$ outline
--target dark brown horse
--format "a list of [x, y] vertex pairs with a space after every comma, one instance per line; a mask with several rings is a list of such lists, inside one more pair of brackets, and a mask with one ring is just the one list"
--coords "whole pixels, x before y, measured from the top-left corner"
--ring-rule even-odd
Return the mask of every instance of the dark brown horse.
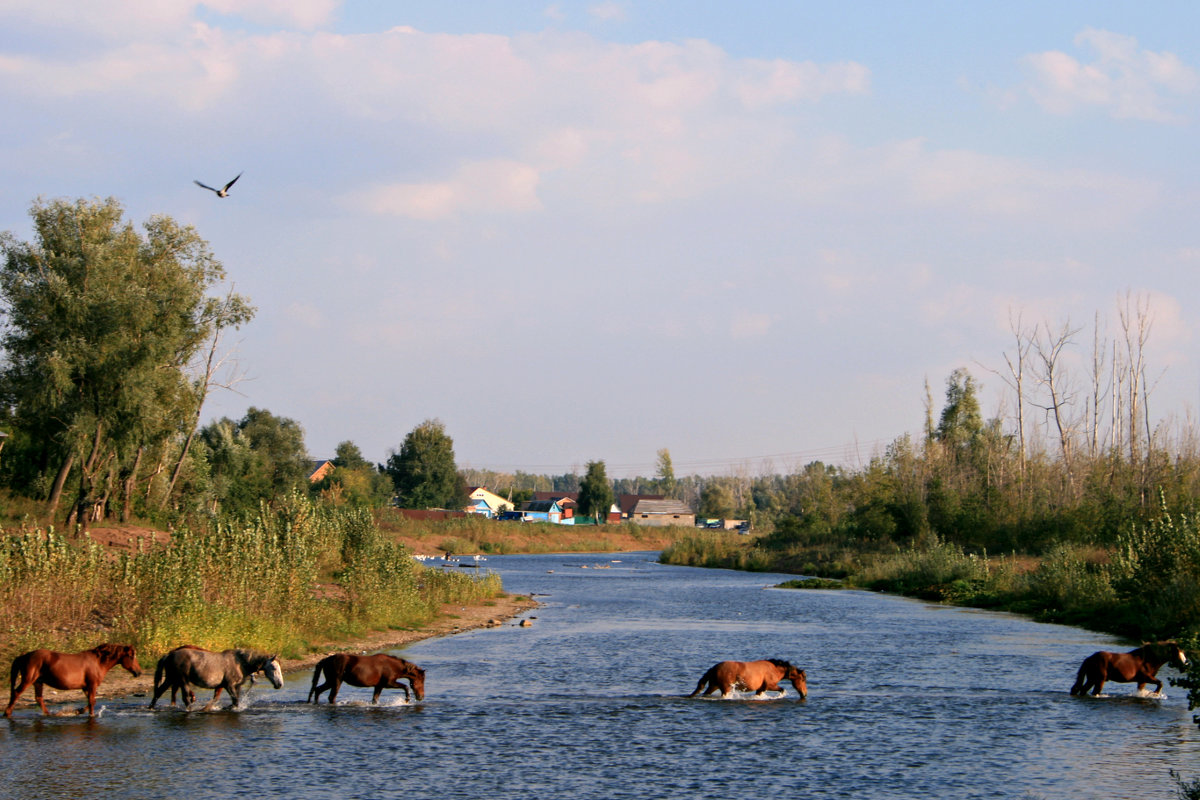
[[[319, 703], [320, 694], [329, 688], [329, 702], [334, 704], [342, 682], [358, 687], [373, 687], [372, 704], [377, 703], [381, 693], [386, 688], [398, 688], [405, 692], [406, 701], [410, 699], [409, 688], [401, 681], [407, 679], [418, 700], [423, 700], [425, 671], [411, 662], [389, 654], [360, 655], [337, 653], [322, 659], [315, 668], [308, 701]], [[318, 682], [323, 675], [326, 681], [318, 687]]]
[[137, 678], [142, 672], [133, 646], [113, 643], [104, 643], [92, 649], [72, 654], [40, 649], [25, 653], [14, 659], [11, 669], [11, 694], [4, 715], [10, 717], [15, 703], [21, 694], [32, 684], [34, 688], [36, 701], [44, 714], [49, 714], [43, 698], [44, 685], [61, 690], [81, 689], [86, 693], [88, 714], [93, 717], [97, 690], [109, 670], [119, 664]]
[[1086, 695], [1090, 689], [1093, 695], [1100, 695], [1104, 684], [1108, 680], [1119, 682], [1137, 682], [1138, 691], [1142, 691], [1149, 682], [1155, 684], [1155, 692], [1161, 692], [1163, 683], [1155, 677], [1159, 667], [1169, 662], [1181, 670], [1187, 665], [1186, 656], [1174, 640], [1147, 644], [1127, 653], [1099, 651], [1087, 657], [1082, 663], [1075, 682], [1070, 691], [1072, 695]]
[[725, 661], [717, 663], [704, 674], [689, 697], [694, 697], [707, 687], [702, 696], [707, 696], [719, 688], [723, 698], [728, 698], [734, 688], [745, 691], [754, 691], [757, 697], [768, 690], [786, 692], [778, 685], [781, 681], [790, 680], [803, 699], [807, 695], [806, 672], [779, 658], [749, 662]]

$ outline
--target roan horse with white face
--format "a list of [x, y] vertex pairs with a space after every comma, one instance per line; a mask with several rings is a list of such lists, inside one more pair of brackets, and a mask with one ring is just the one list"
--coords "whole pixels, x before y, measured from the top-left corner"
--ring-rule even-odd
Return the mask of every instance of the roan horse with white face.
[[229, 692], [232, 702], [231, 708], [237, 706], [241, 699], [241, 686], [255, 673], [263, 673], [277, 690], [283, 687], [282, 670], [277, 657], [244, 649], [233, 649], [217, 652], [184, 647], [171, 651], [158, 662], [155, 677], [155, 693], [149, 707], [154, 708], [159, 697], [169, 689], [182, 691], [186, 709], [190, 711], [194, 695], [190, 686], [215, 689], [214, 696], [202, 710], [211, 710], [216, 703], [222, 689]]

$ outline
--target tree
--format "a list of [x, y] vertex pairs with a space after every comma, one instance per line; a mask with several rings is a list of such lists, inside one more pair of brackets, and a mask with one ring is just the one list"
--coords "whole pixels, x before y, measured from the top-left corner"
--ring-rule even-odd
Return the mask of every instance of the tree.
[[440, 508], [459, 509], [466, 505], [466, 494], [456, 466], [452, 438], [446, 434], [443, 423], [436, 419], [427, 419], [407, 434], [399, 451], [392, 451], [384, 468], [392, 479], [400, 506], [411, 508]]
[[659, 489], [664, 495], [671, 496], [676, 488], [677, 483], [669, 450], [665, 448], [658, 450], [657, 457], [657, 485]]
[[982, 416], [977, 396], [976, 384], [973, 378], [966, 369], [959, 368], [954, 371], [947, 380], [946, 399], [938, 425], [935, 431], [935, 438], [956, 454], [969, 449], [977, 442], [983, 430]]
[[364, 458], [359, 447], [351, 441], [343, 441], [336, 447], [333, 461], [334, 467], [356, 469], [371, 466], [369, 462]]
[[594, 518], [598, 525], [606, 520], [608, 511], [613, 503], [613, 491], [606, 474], [606, 469], [604, 461], [593, 461], [588, 463], [585, 475], [580, 483], [578, 504], [582, 514]]
[[200, 432], [200, 439], [206, 445], [213, 492], [213, 505], [228, 511], [254, 510], [262, 500], [269, 502], [302, 485], [307, 474], [309, 459], [305, 448], [303, 429], [295, 420], [276, 416], [268, 411], [251, 407], [243, 418], [236, 422], [225, 417], [211, 423]]
[[109, 496], [119, 479], [129, 499], [145, 452], [194, 427], [198, 391], [188, 374], [197, 353], [223, 327], [242, 324], [253, 312], [236, 294], [225, 303], [206, 297], [206, 291], [224, 277], [224, 270], [195, 231], [164, 216], [151, 217], [140, 234], [124, 217], [120, 203], [110, 200], [36, 201], [31, 209], [36, 237], [35, 243], [18, 242], [10, 233], [0, 236], [4, 262], [0, 270], [0, 286], [8, 322], [2, 341], [6, 358], [0, 377], [0, 392], [12, 411], [13, 422], [42, 474], [55, 474], [49, 488], [48, 511], [54, 515], [69, 476], [78, 478], [77, 498], [68, 519], [78, 518], [85, 527], [94, 514], [103, 514]]
[[393, 493], [393, 484], [390, 476], [382, 472], [364, 458], [359, 448], [352, 441], [344, 441], [337, 446], [333, 460], [334, 470], [312, 488], [331, 502], [370, 507], [381, 507], [389, 501]]
[[700, 494], [699, 516], [706, 518], [730, 518], [734, 516], [735, 502], [732, 489], [727, 481], [715, 479], [706, 483]]

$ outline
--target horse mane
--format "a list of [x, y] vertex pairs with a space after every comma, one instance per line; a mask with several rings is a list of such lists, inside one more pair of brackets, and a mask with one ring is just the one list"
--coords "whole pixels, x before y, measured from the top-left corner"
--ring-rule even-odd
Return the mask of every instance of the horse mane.
[[237, 648], [233, 652], [238, 661], [242, 663], [249, 671], [255, 672], [266, 667], [274, 657], [272, 655], [253, 650], [241, 648]]
[[101, 658], [109, 657], [118, 660], [128, 651], [132, 648], [128, 645], [109, 642], [105, 642], [91, 649], [91, 651]]
[[1175, 639], [1155, 642], [1143, 642], [1141, 646], [1129, 652], [1145, 658], [1161, 659], [1163, 663], [1175, 661], [1177, 653], [1182, 652]]
[[770, 663], [776, 666], [786, 670], [790, 668], [796, 668], [791, 663], [785, 660], [772, 658], [773, 659], [765, 659]]

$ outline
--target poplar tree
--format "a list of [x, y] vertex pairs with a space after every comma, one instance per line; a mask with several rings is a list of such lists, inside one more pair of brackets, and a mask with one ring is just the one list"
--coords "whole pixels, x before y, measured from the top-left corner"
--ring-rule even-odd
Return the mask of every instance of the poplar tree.
[[593, 517], [598, 525], [605, 521], [609, 510], [613, 503], [613, 491], [606, 474], [606, 468], [603, 461], [593, 461], [588, 463], [586, 473], [580, 484], [578, 500], [580, 511], [586, 516]]
[[657, 452], [657, 464], [656, 483], [658, 488], [664, 495], [672, 496], [675, 490], [677, 482], [670, 453], [666, 447]]

